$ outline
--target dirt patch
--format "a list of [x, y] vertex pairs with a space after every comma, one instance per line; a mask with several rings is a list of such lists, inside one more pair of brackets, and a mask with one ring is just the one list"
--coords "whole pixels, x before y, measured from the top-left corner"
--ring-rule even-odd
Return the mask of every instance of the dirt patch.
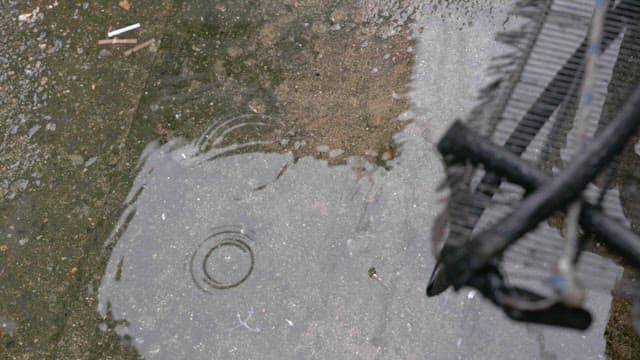
[[636, 359], [640, 351], [640, 336], [636, 334], [631, 323], [631, 312], [632, 304], [630, 300], [614, 297], [612, 304], [610, 315], [609, 324], [605, 332], [605, 336], [607, 343], [607, 356], [611, 359]]
[[249, 142], [258, 138], [274, 140], [273, 146], [261, 148], [266, 151], [292, 151], [297, 158], [309, 155], [329, 159], [332, 164], [343, 163], [350, 156], [361, 156], [372, 162], [382, 164], [396, 156], [398, 148], [392, 137], [408, 123], [397, 119], [410, 106], [406, 97], [413, 64], [413, 42], [409, 27], [372, 17], [370, 8], [358, 2], [338, 2], [317, 0], [300, 3], [296, 1], [264, 2], [251, 6], [236, 2], [223, 2], [212, 8], [198, 3], [184, 3], [173, 27], [175, 31], [164, 35], [159, 56], [137, 114], [139, 128], [133, 138], [144, 138], [151, 130], [151, 125], [164, 130], [167, 135], [197, 138], [207, 127], [230, 117], [251, 113], [269, 116], [278, 122], [278, 131], [260, 134], [241, 132], [228, 133], [224, 145]]

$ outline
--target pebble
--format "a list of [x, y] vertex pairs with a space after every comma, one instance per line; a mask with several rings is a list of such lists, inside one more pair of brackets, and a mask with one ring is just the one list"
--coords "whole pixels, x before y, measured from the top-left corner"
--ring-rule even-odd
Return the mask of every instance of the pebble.
[[112, 52], [106, 49], [101, 49], [98, 54], [98, 58], [104, 58], [112, 56]]
[[640, 140], [635, 144], [634, 149], [636, 154], [639, 155], [640, 155]]
[[13, 182], [9, 187], [10, 191], [15, 192], [21, 192], [27, 189], [29, 182], [29, 180], [25, 179], [18, 179]]
[[69, 155], [68, 157], [71, 162], [73, 166], [79, 166], [83, 164], [84, 162], [84, 160], [82, 156], [77, 154], [71, 154], [73, 155]]
[[14, 320], [5, 316], [0, 316], [0, 331], [6, 333], [11, 334], [17, 330], [18, 328], [18, 323]]
[[296, 141], [294, 144], [294, 149], [297, 150], [301, 149], [302, 147], [306, 146], [306, 142], [303, 140], [301, 141]]
[[332, 158], [338, 157], [344, 153], [344, 151], [340, 149], [332, 149], [329, 153], [329, 157]]
[[260, 114], [264, 114], [266, 111], [266, 106], [261, 100], [257, 99], [252, 99], [248, 104], [249, 109], [255, 113]]
[[29, 130], [28, 137], [31, 138], [41, 127], [41, 126], [36, 124]]
[[46, 125], [45, 129], [48, 131], [55, 131], [56, 129], [56, 124], [52, 122], [50, 122]]
[[87, 168], [94, 164], [96, 162], [97, 158], [98, 157], [94, 157], [96, 156], [90, 158], [84, 163], [84, 167]]

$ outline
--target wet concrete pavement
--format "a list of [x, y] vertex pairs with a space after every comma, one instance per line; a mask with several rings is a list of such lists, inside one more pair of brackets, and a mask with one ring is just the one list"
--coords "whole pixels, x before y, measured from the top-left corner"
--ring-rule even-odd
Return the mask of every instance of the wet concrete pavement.
[[[473, 105], [490, 55], [499, 49], [492, 36], [517, 20], [506, 17], [509, 1], [422, 4], [379, 1], [242, 2], [128, 1], [129, 11], [113, 3], [1, 2], [0, 34], [6, 41], [0, 57], [0, 125], [1, 243], [0, 354], [9, 358], [364, 358], [599, 358], [605, 354], [604, 334], [611, 296], [595, 292], [587, 306], [597, 311], [591, 330], [581, 333], [514, 324], [473, 293], [463, 292], [427, 300], [423, 292], [433, 261], [428, 237], [443, 194], [434, 193], [443, 171], [433, 145], [454, 117], [463, 117]], [[125, 58], [122, 47], [96, 45], [109, 29], [137, 22], [144, 25], [130, 37], [159, 40], [157, 45]], [[32, 22], [18, 22], [18, 16], [39, 6]], [[381, 282], [368, 276], [373, 266]]]

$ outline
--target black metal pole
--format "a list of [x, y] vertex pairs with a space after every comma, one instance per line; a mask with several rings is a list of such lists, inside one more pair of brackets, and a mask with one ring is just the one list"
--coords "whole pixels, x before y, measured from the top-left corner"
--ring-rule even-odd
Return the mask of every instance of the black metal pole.
[[613, 121], [600, 133], [598, 137], [584, 147], [569, 166], [556, 177], [546, 183], [544, 187], [538, 189], [525, 198], [513, 212], [493, 226], [474, 237], [471, 241], [459, 247], [451, 248], [452, 251], [441, 254], [447, 276], [456, 287], [462, 286], [472, 274], [486, 264], [488, 260], [500, 254], [527, 232], [533, 229], [538, 223], [577, 199], [586, 186], [616, 154], [621, 151], [626, 141], [640, 125], [640, 86], [638, 86]]
[[[474, 163], [480, 163], [488, 170], [500, 175], [510, 181], [523, 187], [529, 192], [542, 187], [553, 178], [532, 164], [500, 146], [496, 145], [467, 127], [461, 121], [456, 121], [438, 144], [438, 150], [444, 155], [452, 155], [459, 159], [468, 159]], [[583, 198], [583, 210], [581, 214], [580, 221], [582, 227], [604, 241], [612, 250], [616, 251], [635, 266], [640, 267], [640, 237], [622, 224], [615, 220], [610, 218], [598, 208]]]

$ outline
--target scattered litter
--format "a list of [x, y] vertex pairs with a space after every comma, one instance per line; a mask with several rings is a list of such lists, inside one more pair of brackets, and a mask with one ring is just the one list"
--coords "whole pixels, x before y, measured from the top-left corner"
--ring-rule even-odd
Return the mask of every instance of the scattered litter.
[[122, 39], [115, 37], [111, 39], [102, 39], [98, 41], [99, 46], [100, 45], [107, 45], [126, 44], [137, 44], [139, 40], [135, 39]]
[[293, 322], [291, 320], [287, 319], [285, 319], [289, 325], [289, 326], [293, 327]]
[[155, 43], [155, 39], [151, 39], [128, 50], [124, 52], [124, 56], [128, 56], [135, 52], [150, 46], [154, 44]]
[[34, 21], [39, 13], [39, 7], [36, 7], [32, 12], [19, 15], [18, 20], [20, 22], [26, 22], [30, 23]]
[[107, 37], [109, 37], [110, 38], [124, 33], [130, 31], [140, 28], [140, 23], [136, 23], [116, 30], [114, 30], [108, 33]]

